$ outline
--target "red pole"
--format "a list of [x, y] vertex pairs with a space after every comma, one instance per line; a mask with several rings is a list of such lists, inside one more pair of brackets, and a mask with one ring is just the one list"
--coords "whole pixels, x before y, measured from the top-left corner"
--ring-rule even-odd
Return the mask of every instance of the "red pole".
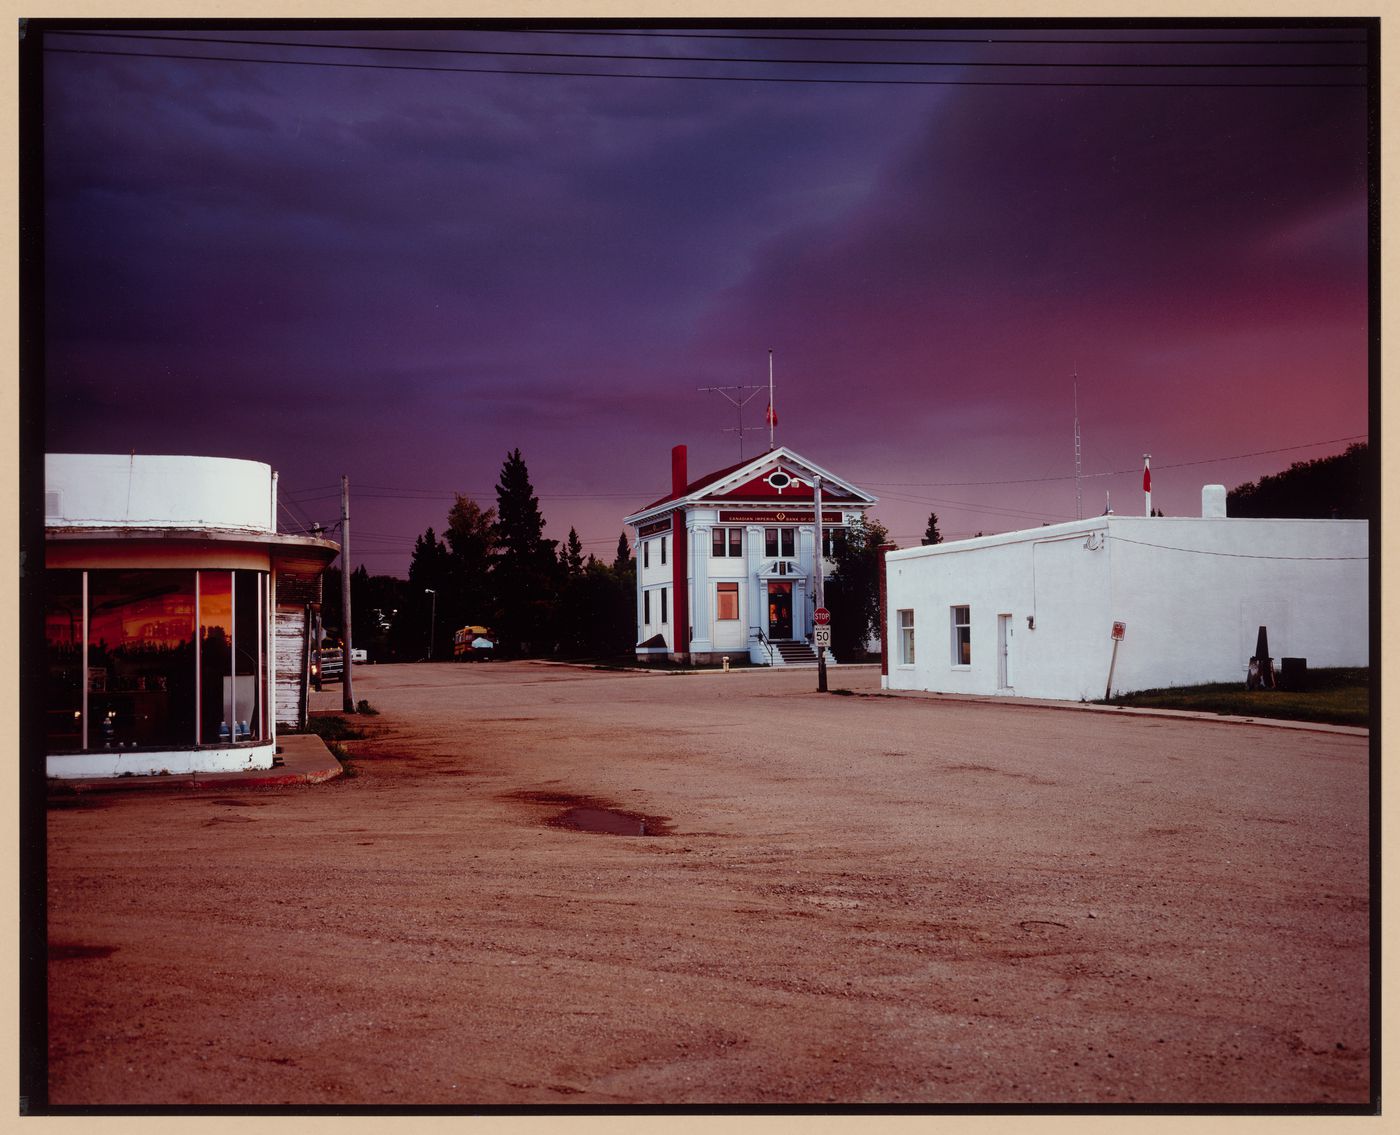
[[888, 629], [887, 606], [887, 575], [886, 558], [889, 551], [897, 550], [897, 545], [890, 543], [879, 545], [879, 583], [878, 588], [880, 625], [881, 629], [881, 665], [882, 689], [887, 685], [888, 667]]

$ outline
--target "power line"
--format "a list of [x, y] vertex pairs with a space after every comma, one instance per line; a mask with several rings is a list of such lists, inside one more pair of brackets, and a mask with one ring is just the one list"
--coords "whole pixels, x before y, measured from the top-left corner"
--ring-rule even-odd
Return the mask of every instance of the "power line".
[[1111, 539], [1120, 542], [1194, 554], [1222, 557], [1267, 560], [1280, 560], [1309, 562], [1314, 561], [1362, 561], [1370, 559], [1369, 555], [1351, 556], [1295, 556], [1236, 553], [1189, 548], [1152, 543], [1128, 538], [1114, 534], [1110, 531], [1109, 535]]
[[154, 52], [127, 52], [106, 50], [50, 47], [45, 45], [44, 53], [209, 62], [221, 62], [284, 66], [413, 72], [628, 79], [820, 85], [1019, 87], [1162, 89], [1347, 89], [1366, 88], [1365, 82], [1171, 82], [1113, 81], [922, 79], [836, 78], [679, 74], [644, 74], [625, 72], [546, 70], [518, 70], [506, 68], [428, 67], [403, 64], [376, 64], [341, 61], [268, 59]]
[[[760, 35], [708, 32], [572, 29], [532, 29], [530, 34], [551, 34], [577, 36], [598, 36], [708, 39], [786, 42], [891, 43], [928, 43], [982, 45], [989, 44], [1106, 45], [1156, 46], [1160, 45], [1259, 46], [1366, 45], [1366, 39], [1336, 39], [1328, 38], [1298, 39], [1214, 39], [1196, 38], [1174, 39], [1163, 38], [1143, 39], [1120, 38], [979, 36], [975, 37], [934, 36]], [[514, 33], [520, 29], [480, 28], [473, 31]]]
[[682, 63], [696, 62], [795, 65], [886, 67], [942, 67], [1092, 69], [1314, 69], [1365, 68], [1366, 62], [1157, 62], [942, 60], [792, 58], [775, 57], [600, 53], [504, 49], [342, 44], [285, 40], [247, 39], [207, 36], [141, 34], [137, 33], [80, 31], [57, 34], [91, 37], [267, 47], [286, 47], [295, 49], [534, 58]]
[[[875, 481], [859, 478], [861, 484], [879, 488], [890, 487], [928, 488], [945, 487], [977, 487], [1054, 482], [1074, 479], [1072, 474], [1041, 477], [991, 481], [896, 483]], [[1158, 465], [1157, 469], [1180, 468], [1267, 455], [1368, 438], [1368, 433], [1240, 454]], [[1117, 471], [1083, 474], [1083, 476], [1096, 478], [1125, 475], [1131, 473], [1141, 473], [1141, 465]]]

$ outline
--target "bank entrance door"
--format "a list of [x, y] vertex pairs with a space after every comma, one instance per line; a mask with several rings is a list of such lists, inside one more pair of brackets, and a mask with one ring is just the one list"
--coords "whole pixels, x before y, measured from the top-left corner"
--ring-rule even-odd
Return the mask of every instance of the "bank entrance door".
[[767, 586], [768, 598], [768, 636], [770, 640], [793, 638], [792, 607], [792, 595], [793, 585], [789, 582], [769, 582]]

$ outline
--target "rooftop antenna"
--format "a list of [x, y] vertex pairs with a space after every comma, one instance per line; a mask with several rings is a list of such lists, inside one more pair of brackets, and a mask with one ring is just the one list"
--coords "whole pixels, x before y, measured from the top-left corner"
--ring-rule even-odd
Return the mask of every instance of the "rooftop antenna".
[[1083, 519], [1082, 485], [1081, 442], [1080, 426], [1077, 403], [1077, 363], [1074, 369], [1074, 441], [1075, 463], [1076, 520]]
[[743, 426], [743, 407], [763, 389], [760, 385], [736, 385], [734, 386], [718, 386], [697, 388], [701, 392], [710, 392], [719, 393], [737, 408], [737, 426], [723, 428], [722, 432], [737, 432], [739, 436], [739, 455], [742, 462], [744, 456], [743, 437], [744, 432], [763, 428], [758, 426]]

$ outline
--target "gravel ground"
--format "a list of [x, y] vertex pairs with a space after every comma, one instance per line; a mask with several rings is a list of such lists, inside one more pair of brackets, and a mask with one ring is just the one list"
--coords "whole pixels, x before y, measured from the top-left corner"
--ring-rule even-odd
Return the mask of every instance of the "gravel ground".
[[[969, 1104], [1366, 1105], [1370, 1095], [1367, 741], [1361, 736], [879, 695], [873, 669], [833, 669], [831, 684], [861, 696], [817, 696], [813, 671], [658, 675], [501, 663], [356, 667], [354, 693], [382, 711], [349, 746], [353, 775], [323, 785], [274, 790], [113, 793], [55, 800], [49, 813], [50, 1081], [53, 1105], [626, 1105]], [[610, 808], [647, 835], [598, 834], [559, 826], [573, 807]], [[334, 687], [317, 702], [339, 709]]]

